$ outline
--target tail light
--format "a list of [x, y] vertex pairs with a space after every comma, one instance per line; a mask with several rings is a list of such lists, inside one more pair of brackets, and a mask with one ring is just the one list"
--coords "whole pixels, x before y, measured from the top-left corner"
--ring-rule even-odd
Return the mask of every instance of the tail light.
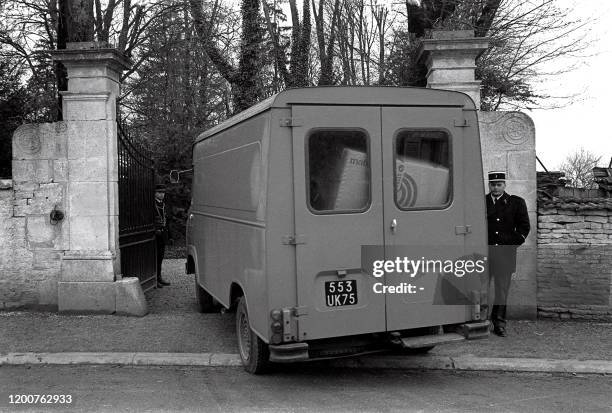
[[283, 326], [282, 321], [283, 317], [282, 315], [282, 311], [278, 309], [275, 309], [270, 312], [270, 316], [272, 320], [271, 327], [272, 334], [271, 339], [272, 344], [280, 344], [282, 341]]

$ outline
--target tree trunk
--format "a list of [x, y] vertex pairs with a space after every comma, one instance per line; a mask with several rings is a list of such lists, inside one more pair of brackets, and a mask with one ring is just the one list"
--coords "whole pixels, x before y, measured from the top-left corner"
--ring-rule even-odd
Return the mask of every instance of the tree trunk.
[[[56, 61], [54, 64], [54, 69], [58, 94], [57, 99], [56, 117], [58, 121], [63, 121], [63, 103], [62, 96], [60, 92], [67, 91], [68, 82], [67, 75], [67, 71], [64, 65], [60, 62]], [[68, 0], [59, 0], [58, 5], [57, 28], [57, 41], [56, 46], [58, 50], [65, 49], [68, 37], [67, 21], [68, 11]]]
[[236, 92], [234, 98], [235, 110], [240, 111], [245, 110], [259, 101], [261, 94], [260, 88], [257, 81], [258, 77], [260, 61], [260, 52], [262, 37], [259, 15], [259, 0], [243, 0], [242, 5], [242, 33], [239, 68], [234, 87]]
[[66, 8], [67, 14], [66, 19], [68, 35], [68, 42], [89, 42], [94, 40], [94, 30], [95, 26], [94, 11], [94, 0], [66, 0], [68, 7]]
[[297, 49], [295, 55], [297, 60], [295, 66], [292, 70], [291, 75], [293, 82], [292, 86], [297, 87], [307, 87], [309, 84], [308, 72], [309, 74], [309, 57], [311, 28], [311, 22], [310, 7], [308, 1], [304, 0], [303, 3], [303, 18], [300, 30], [299, 41], [297, 45], [292, 45], [292, 52], [294, 47]]

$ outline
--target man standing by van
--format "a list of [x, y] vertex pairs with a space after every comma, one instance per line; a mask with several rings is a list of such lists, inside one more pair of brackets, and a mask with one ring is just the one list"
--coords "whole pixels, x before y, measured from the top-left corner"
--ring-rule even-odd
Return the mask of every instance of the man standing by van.
[[506, 184], [506, 173], [502, 171], [493, 171], [488, 173], [489, 186], [490, 192], [486, 195], [489, 253], [489, 263], [490, 279], [494, 279], [495, 292], [491, 316], [495, 334], [501, 337], [506, 337], [506, 306], [511, 277], [516, 269], [516, 249], [523, 244], [530, 230], [530, 224], [526, 204], [523, 198], [515, 195], [510, 195], [505, 192]]
[[165, 250], [165, 246], [169, 238], [169, 234], [168, 219], [166, 211], [165, 197], [166, 189], [165, 185], [161, 184], [157, 184], [155, 190], [155, 231], [156, 251], [157, 261], [156, 265], [157, 277], [157, 286], [158, 288], [169, 285], [171, 284], [164, 280], [161, 275], [161, 268]]

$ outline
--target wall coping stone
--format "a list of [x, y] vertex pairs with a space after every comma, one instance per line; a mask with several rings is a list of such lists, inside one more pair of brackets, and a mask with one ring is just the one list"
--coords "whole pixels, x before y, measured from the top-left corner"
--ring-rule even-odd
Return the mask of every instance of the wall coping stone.
[[542, 209], [555, 209], [579, 211], [584, 210], [612, 210], [612, 198], [602, 198], [604, 197], [596, 198], [558, 198], [556, 197], [552, 199], [538, 199], [538, 207]]

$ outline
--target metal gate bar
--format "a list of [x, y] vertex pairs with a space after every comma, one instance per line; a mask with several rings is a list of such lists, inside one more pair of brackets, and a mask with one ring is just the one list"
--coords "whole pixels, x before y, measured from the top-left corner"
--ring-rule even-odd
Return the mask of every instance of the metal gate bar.
[[154, 197], [155, 173], [152, 160], [140, 151], [127, 134], [118, 115], [117, 118], [118, 158], [119, 244], [121, 255], [121, 271], [124, 277], [138, 277], [142, 287], [145, 291], [156, 286], [156, 257]]

